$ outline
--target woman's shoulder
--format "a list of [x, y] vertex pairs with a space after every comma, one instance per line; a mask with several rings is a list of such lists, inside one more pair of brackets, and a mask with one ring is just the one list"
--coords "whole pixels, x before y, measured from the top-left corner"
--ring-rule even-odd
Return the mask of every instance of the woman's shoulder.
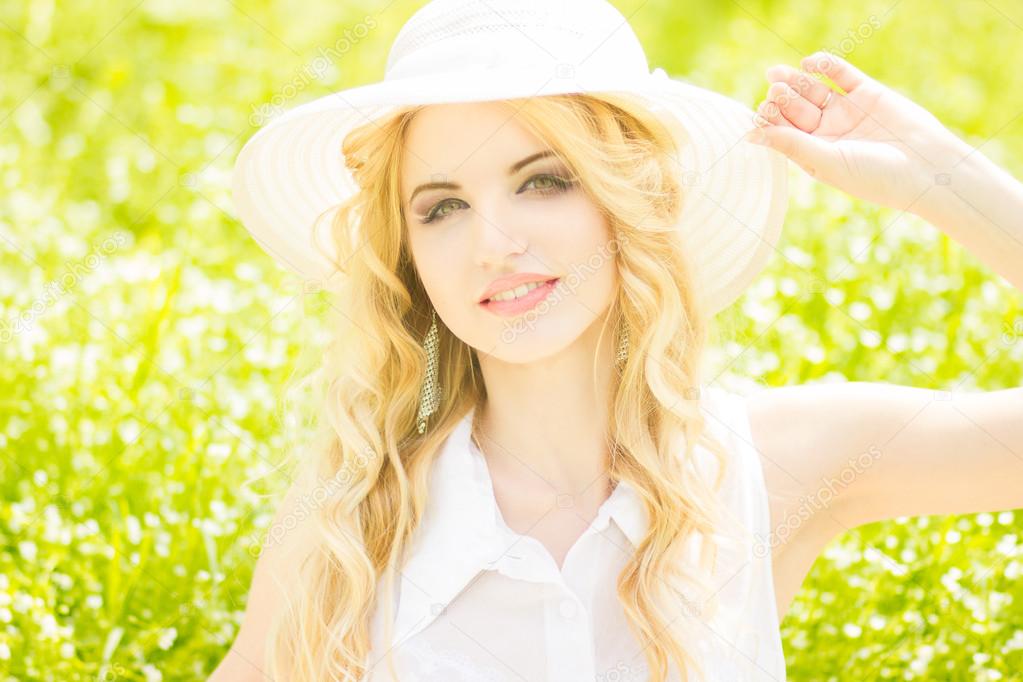
[[[740, 383], [722, 383], [701, 386], [701, 409], [705, 417], [706, 429], [722, 447], [724, 451], [726, 470], [722, 493], [728, 504], [750, 522], [759, 525], [767, 522], [760, 518], [768, 498], [768, 494], [761, 455], [756, 447], [752, 436], [748, 397], [758, 391], [760, 386], [746, 386]], [[710, 481], [717, 470], [717, 459], [703, 448], [698, 448], [707, 464]]]
[[730, 456], [730, 460], [740, 465], [748, 466], [754, 463], [759, 464], [759, 457], [754, 444], [751, 432], [748, 396], [756, 392], [757, 388], [734, 384], [715, 384], [702, 384], [700, 391], [701, 410], [705, 418], [706, 428], [721, 441]]
[[748, 418], [746, 399], [764, 389], [763, 385], [754, 382], [735, 380], [731, 380], [727, 382], [721, 381], [702, 384], [700, 388], [701, 401], [706, 408], [714, 409], [714, 416], [724, 423], [737, 421], [741, 422]]

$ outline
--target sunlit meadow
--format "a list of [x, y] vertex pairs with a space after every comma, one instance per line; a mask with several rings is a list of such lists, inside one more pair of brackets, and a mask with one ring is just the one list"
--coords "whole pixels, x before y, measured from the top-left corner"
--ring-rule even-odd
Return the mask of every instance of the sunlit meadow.
[[[325, 297], [302, 289], [249, 238], [234, 217], [227, 184], [236, 152], [269, 116], [308, 99], [380, 78], [390, 40], [418, 3], [240, 3], [227, 0], [88, 3], [27, 1], [0, 5], [0, 619], [0, 669], [5, 680], [202, 680], [217, 666], [238, 629], [259, 542], [288, 479], [282, 453], [309, 430], [300, 413], [309, 400], [297, 382], [315, 362], [325, 337]], [[780, 247], [748, 292], [724, 313], [715, 358], [724, 386], [781, 385], [812, 381], [884, 381], [945, 390], [992, 390], [1022, 383], [1023, 313], [1020, 295], [962, 248], [919, 219], [851, 199], [792, 168], [790, 209]], [[902, 518], [851, 530], [828, 545], [783, 621], [783, 637], [791, 680], [1023, 680], [1023, 512], [994, 510], [990, 515]], [[615, 1], [644, 41], [652, 65], [755, 106], [766, 93], [765, 67], [829, 48], [914, 99], [1018, 177], [1023, 175], [1023, 91], [1016, 86], [1023, 57], [1023, 7], [1005, 0], [964, 3], [886, 0], [882, 2], [674, 2]]]

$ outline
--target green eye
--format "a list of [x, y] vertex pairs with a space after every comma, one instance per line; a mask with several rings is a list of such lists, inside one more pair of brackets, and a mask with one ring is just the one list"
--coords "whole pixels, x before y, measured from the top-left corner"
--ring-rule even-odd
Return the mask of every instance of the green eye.
[[441, 202], [436, 205], [433, 210], [429, 213], [424, 221], [427, 223], [443, 217], [447, 215], [446, 213], [442, 213], [440, 209], [445, 206], [449, 205], [449, 202], [456, 201], [452, 199], [448, 199]]
[[[526, 188], [532, 183], [537, 180], [545, 180], [549, 181], [547, 186], [535, 188], [542, 195], [548, 195], [559, 194], [567, 190], [573, 186], [574, 182], [552, 174], [539, 174], [533, 176], [526, 181], [522, 187]], [[422, 222], [425, 224], [441, 220], [452, 212], [442, 212], [443, 207], [447, 206], [451, 202], [465, 203], [460, 200], [452, 198], [445, 199], [434, 205], [424, 218]]]
[[571, 183], [555, 175], [543, 174], [532, 177], [526, 184], [527, 185], [538, 179], [546, 179], [551, 181], [552, 187], [550, 186], [545, 190], [541, 187], [541, 193], [553, 193], [567, 189]]

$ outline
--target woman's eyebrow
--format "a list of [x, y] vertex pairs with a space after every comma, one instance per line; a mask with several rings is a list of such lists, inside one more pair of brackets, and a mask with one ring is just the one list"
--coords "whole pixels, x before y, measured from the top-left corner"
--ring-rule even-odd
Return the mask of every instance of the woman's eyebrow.
[[[532, 154], [522, 159], [511, 166], [508, 170], [508, 175], [512, 175], [520, 170], [527, 165], [535, 161], [555, 155], [554, 150], [549, 149]], [[412, 193], [408, 201], [409, 207], [419, 192], [432, 189], [461, 189], [460, 185], [456, 183], [446, 182], [432, 182], [419, 185]]]

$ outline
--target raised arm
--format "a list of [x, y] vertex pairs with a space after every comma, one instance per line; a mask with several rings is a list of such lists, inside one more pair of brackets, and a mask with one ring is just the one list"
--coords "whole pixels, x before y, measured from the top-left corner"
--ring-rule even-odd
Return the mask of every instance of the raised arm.
[[[770, 498], [771, 538], [764, 538], [774, 559], [782, 613], [821, 548], [836, 535], [855, 526], [899, 516], [978, 512], [1023, 508], [1023, 387], [983, 392], [941, 391], [882, 383], [854, 382], [765, 389], [747, 399], [754, 443], [761, 455]], [[950, 132], [931, 113], [836, 55], [818, 51], [802, 60], [803, 71], [783, 64], [768, 68], [768, 98], [757, 108], [761, 119], [747, 138], [780, 151], [812, 177], [856, 197], [918, 215], [957, 241], [1015, 287], [1023, 291], [1023, 184]], [[836, 90], [810, 74], [824, 74], [840, 89]]]
[[[766, 100], [758, 107], [763, 127], [752, 129], [749, 139], [780, 151], [810, 175], [853, 196], [918, 215], [954, 239], [1018, 289], [1023, 290], [1023, 184], [946, 128], [936, 117], [901, 94], [870, 77], [840, 57], [822, 51], [802, 59], [803, 72], [787, 65], [775, 65], [766, 70], [770, 83]], [[840, 94], [809, 74], [825, 74], [845, 92]]]
[[900, 516], [983, 512], [1023, 508], [1023, 387], [984, 392], [938, 391], [884, 383], [852, 382], [837, 384], [812, 384], [763, 389], [747, 398], [753, 442], [761, 457], [770, 500], [770, 536], [758, 539], [762, 551], [772, 556], [779, 613], [784, 613], [817, 556], [834, 537], [857, 526]]
[[984, 392], [942, 391], [876, 382], [851, 382], [835, 384], [815, 384], [765, 389], [747, 398], [751, 410], [752, 430], [766, 468], [777, 467], [776, 477], [787, 495], [797, 492], [811, 512], [824, 510], [845, 529], [898, 516], [980, 512], [1023, 508], [1023, 387]]

